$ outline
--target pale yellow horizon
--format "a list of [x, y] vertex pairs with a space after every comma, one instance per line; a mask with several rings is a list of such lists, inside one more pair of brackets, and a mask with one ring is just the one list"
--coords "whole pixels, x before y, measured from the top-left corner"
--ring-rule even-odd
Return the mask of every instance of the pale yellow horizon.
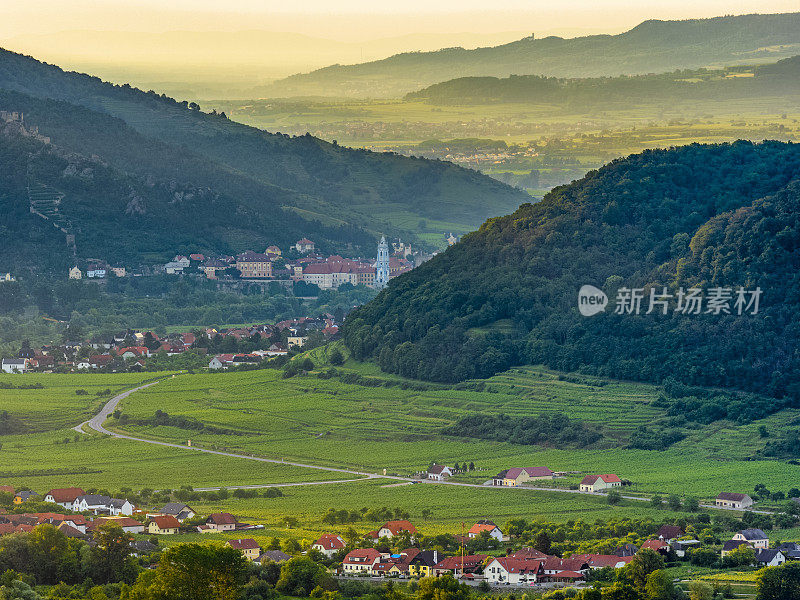
[[498, 0], [488, 3], [484, 0], [386, 0], [377, 3], [372, 0], [297, 0], [291, 4], [270, 0], [233, 0], [224, 4], [210, 0], [41, 0], [27, 0], [6, 8], [0, 23], [0, 39], [73, 30], [120, 31], [137, 32], [262, 30], [300, 33], [340, 41], [357, 41], [420, 33], [494, 33], [523, 30], [543, 34], [617, 33], [648, 19], [676, 19], [703, 18], [733, 14], [793, 12], [800, 10], [798, 0], [676, 0], [653, 2], [630, 0], [563, 0], [557, 3], [540, 0]]

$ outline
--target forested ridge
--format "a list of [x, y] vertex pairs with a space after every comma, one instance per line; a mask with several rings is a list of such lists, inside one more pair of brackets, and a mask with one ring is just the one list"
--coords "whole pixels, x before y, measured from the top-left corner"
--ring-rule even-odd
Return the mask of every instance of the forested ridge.
[[617, 105], [635, 105], [642, 102], [659, 103], [693, 100], [723, 100], [800, 94], [800, 55], [771, 64], [749, 68], [737, 67], [721, 70], [681, 70], [667, 73], [632, 76], [573, 79], [532, 75], [512, 75], [506, 78], [488, 77], [465, 77], [445, 81], [406, 95], [406, 100], [422, 100], [434, 104], [480, 104], [512, 102], [549, 103], [571, 107], [613, 102]]
[[[670, 376], [687, 384], [757, 391], [795, 404], [800, 396], [800, 359], [797, 354], [800, 288], [800, 146], [791, 143], [737, 143], [720, 145], [692, 145], [674, 149], [649, 151], [613, 162], [574, 183], [554, 189], [538, 204], [525, 204], [512, 215], [488, 220], [479, 230], [424, 265], [395, 280], [376, 299], [350, 314], [344, 328], [346, 342], [357, 358], [371, 357], [386, 371], [439, 382], [489, 376], [517, 363], [544, 364], [563, 371], [579, 371], [616, 378], [659, 382]], [[651, 289], [727, 286], [763, 290], [759, 314], [616, 314], [611, 310], [587, 319], [577, 312], [577, 293], [584, 283], [603, 288], [612, 302], [619, 287], [644, 288], [645, 299]], [[501, 319], [512, 328], [494, 326]]]
[[[258, 228], [275, 238], [272, 243], [284, 243], [302, 230], [318, 237], [315, 241], [325, 249], [342, 249], [348, 244], [359, 246], [365, 242], [364, 229], [372, 232], [371, 247], [377, 232], [408, 237], [414, 235], [419, 218], [442, 219], [476, 227], [487, 217], [512, 211], [528, 197], [522, 192], [476, 172], [449, 163], [345, 148], [307, 135], [294, 137], [267, 132], [228, 120], [224, 114], [204, 113], [198, 105], [124, 85], [118, 86], [84, 74], [68, 72], [28, 57], [0, 49], [0, 110], [24, 112], [26, 123], [35, 126], [59, 148], [87, 156], [96, 155], [113, 168], [144, 179], [179, 187], [207, 188], [215, 193], [235, 198], [238, 226], [228, 229], [226, 241], [237, 240], [238, 229], [253, 229], [253, 213], [258, 213]], [[200, 206], [196, 196], [191, 210], [202, 212], [208, 209], [207, 203]]]

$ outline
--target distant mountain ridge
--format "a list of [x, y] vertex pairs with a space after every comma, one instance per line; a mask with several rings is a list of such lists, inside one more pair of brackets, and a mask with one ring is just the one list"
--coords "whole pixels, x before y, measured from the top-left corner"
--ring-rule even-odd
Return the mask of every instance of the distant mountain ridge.
[[449, 105], [507, 103], [544, 103], [565, 106], [597, 106], [612, 101], [617, 107], [627, 104], [631, 105], [647, 101], [667, 103], [695, 100], [723, 100], [743, 98], [758, 98], [800, 94], [800, 56], [794, 56], [774, 63], [752, 67], [731, 67], [719, 70], [682, 70], [662, 74], [597, 78], [570, 79], [529, 75], [513, 75], [507, 78], [485, 77], [465, 77], [438, 83], [405, 96], [408, 101], [422, 100], [432, 104]]
[[771, 61], [800, 53], [800, 13], [758, 14], [677, 21], [646, 21], [626, 32], [616, 35], [597, 35], [568, 39], [553, 37], [538, 39], [531, 37], [499, 46], [469, 50], [455, 48], [432, 52], [403, 53], [378, 61], [353, 65], [334, 65], [305, 74], [293, 75], [268, 87], [267, 91], [275, 96], [312, 95], [374, 97], [398, 97], [425, 86], [459, 77], [481, 76], [538, 75], [561, 77], [595, 77], [664, 72], [682, 68], [694, 68]]
[[[304, 235], [313, 238], [323, 250], [372, 253], [376, 234], [383, 233], [415, 239], [419, 221], [439, 219], [471, 228], [493, 214], [510, 212], [529, 196], [478, 173], [447, 163], [344, 148], [307, 135], [296, 137], [269, 133], [230, 121], [222, 115], [202, 113], [196, 106], [126, 86], [115, 86], [86, 75], [70, 73], [21, 55], [0, 50], [0, 110], [22, 112], [27, 124], [38, 127], [64, 157], [70, 153], [99, 162], [113, 170], [115, 178], [132, 178], [146, 187], [172, 189], [180, 198], [164, 206], [168, 213], [188, 201], [183, 213], [189, 227], [176, 222], [175, 235], [185, 242], [202, 230], [197, 246], [238, 251], [267, 242], [288, 245]], [[108, 219], [115, 225], [104, 250], [118, 257], [120, 248], [112, 247], [111, 238], [143, 228], [141, 210], [128, 215], [123, 211]], [[168, 254], [180, 244], [170, 243], [168, 232], [162, 231], [145, 250], [127, 245], [129, 260]], [[4, 164], [9, 183], [7, 197], [22, 194], [27, 184], [11, 168], [15, 161]], [[46, 183], [65, 195], [64, 210], [71, 206], [68, 181], [48, 171]], [[100, 224], [83, 221], [83, 235], [97, 240], [103, 250]], [[226, 199], [225, 215], [200, 201], [202, 197]], [[150, 217], [157, 215], [159, 201], [142, 196], [142, 207]], [[86, 201], [91, 204], [101, 201], [96, 194]], [[52, 170], [58, 162], [55, 157], [48, 168]]]

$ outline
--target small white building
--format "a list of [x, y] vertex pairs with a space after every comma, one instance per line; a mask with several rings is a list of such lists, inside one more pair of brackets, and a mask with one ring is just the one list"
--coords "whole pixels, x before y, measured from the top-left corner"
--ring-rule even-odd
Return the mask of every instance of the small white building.
[[317, 550], [326, 556], [330, 557], [345, 548], [346, 544], [342, 537], [338, 535], [328, 534], [322, 535], [322, 536], [312, 544], [311, 548]]
[[715, 502], [716, 506], [723, 508], [744, 509], [751, 507], [754, 504], [752, 499], [748, 494], [739, 493], [721, 492], [716, 498]]
[[588, 475], [580, 482], [580, 491], [585, 492], [596, 492], [602, 490], [621, 487], [621, 480], [616, 474], [603, 474], [599, 475]]
[[439, 465], [434, 463], [427, 471], [427, 478], [431, 480], [442, 481], [452, 476], [453, 474], [451, 469], [447, 466], [443, 465]]
[[2, 363], [0, 365], [3, 373], [25, 373], [28, 369], [28, 363], [27, 359], [21, 358], [16, 358], [12, 359], [2, 359]]

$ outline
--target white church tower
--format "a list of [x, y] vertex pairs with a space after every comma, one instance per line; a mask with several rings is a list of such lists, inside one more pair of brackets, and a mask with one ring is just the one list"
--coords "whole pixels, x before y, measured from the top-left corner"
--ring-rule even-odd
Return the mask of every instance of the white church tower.
[[389, 278], [389, 253], [388, 244], [385, 239], [385, 237], [382, 237], [378, 248], [376, 267], [375, 288], [382, 289], [388, 284]]

